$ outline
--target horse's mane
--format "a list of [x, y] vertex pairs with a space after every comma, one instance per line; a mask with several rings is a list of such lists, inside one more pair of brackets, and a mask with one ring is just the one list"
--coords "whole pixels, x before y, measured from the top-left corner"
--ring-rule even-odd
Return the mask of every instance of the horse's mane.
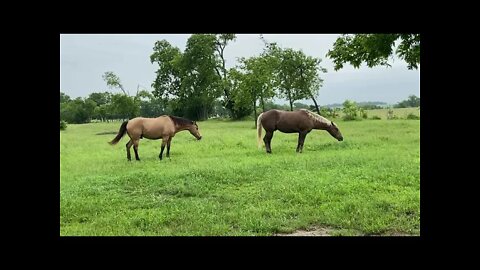
[[171, 115], [168, 116], [171, 118], [175, 125], [184, 126], [188, 125], [192, 125], [193, 123], [194, 122], [188, 119]]
[[330, 125], [331, 125], [331, 121], [320, 115], [306, 109], [300, 109], [300, 111], [302, 111], [306, 112], [308, 116], [316, 121]]

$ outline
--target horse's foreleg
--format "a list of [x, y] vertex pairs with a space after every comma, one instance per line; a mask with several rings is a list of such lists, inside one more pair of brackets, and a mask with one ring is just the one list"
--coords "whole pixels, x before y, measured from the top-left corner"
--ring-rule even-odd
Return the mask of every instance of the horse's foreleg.
[[167, 141], [165, 138], [163, 139], [162, 140], [161, 150], [159, 156], [160, 160], [162, 160], [163, 153], [165, 146], [165, 145]]
[[138, 155], [138, 150], [139, 140], [137, 139], [138, 140], [134, 140], [133, 143], [134, 151], [136, 160], [139, 161], [140, 161], [140, 159]]
[[273, 132], [270, 131], [266, 131], [266, 134], [263, 140], [264, 140], [266, 148], [266, 152], [269, 153], [273, 152], [271, 150], [271, 141], [273, 136]]
[[126, 144], [127, 156], [128, 161], [131, 161], [131, 156], [130, 149], [133, 144], [132, 140], [131, 140]]
[[303, 149], [304, 142], [307, 134], [308, 133], [304, 133], [300, 132], [299, 134], [298, 143], [297, 147], [296, 152], [302, 153]]
[[168, 137], [167, 146], [167, 150], [166, 157], [169, 158], [170, 158], [170, 146], [172, 138], [171, 136], [169, 139]]

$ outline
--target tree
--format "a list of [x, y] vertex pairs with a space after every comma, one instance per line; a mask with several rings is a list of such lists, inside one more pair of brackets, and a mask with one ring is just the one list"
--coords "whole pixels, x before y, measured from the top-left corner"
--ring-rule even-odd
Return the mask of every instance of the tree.
[[418, 69], [420, 62], [420, 34], [362, 34], [348, 35], [344, 34], [335, 41], [333, 49], [328, 51], [327, 56], [332, 59], [335, 65], [334, 69], [337, 71], [342, 68], [345, 63], [349, 63], [357, 69], [364, 62], [371, 68], [378, 65], [390, 66], [387, 61], [389, 57], [393, 55], [393, 48], [397, 40], [400, 39], [400, 43], [395, 53], [402, 59], [406, 61], [408, 65], [408, 69]]
[[94, 112], [94, 109], [96, 105], [93, 101], [86, 101], [80, 97], [75, 99], [68, 102], [62, 103], [64, 104], [61, 108], [60, 115], [62, 120], [64, 120], [69, 123], [75, 123], [77, 124], [89, 122]]
[[229, 111], [232, 118], [237, 119], [243, 117], [245, 113], [244, 114], [245, 109], [240, 106], [235, 106], [234, 104], [235, 102], [231, 95], [231, 86], [230, 81], [228, 78], [228, 72], [226, 68], [226, 62], [224, 56], [224, 51], [229, 41], [236, 41], [236, 34], [217, 34], [215, 44], [216, 55], [219, 59], [218, 64], [215, 68], [215, 70], [221, 81], [222, 88], [224, 93], [224, 104], [225, 108]]
[[240, 63], [239, 70], [231, 69], [231, 72], [234, 83], [234, 96], [233, 96], [236, 106], [249, 106], [246, 104], [250, 104], [254, 114], [255, 126], [256, 124], [257, 116], [257, 111], [256, 106], [257, 100], [260, 100], [260, 104], [265, 112], [265, 99], [273, 98], [275, 94], [274, 89], [274, 67], [271, 62], [270, 55], [263, 54], [257, 57], [240, 58]]
[[290, 110], [293, 110], [293, 104], [296, 100], [307, 99], [312, 99], [313, 102], [318, 113], [320, 112], [317, 102], [315, 98], [318, 94], [319, 90], [324, 80], [319, 77], [319, 72], [327, 72], [327, 70], [319, 65], [322, 60], [318, 58], [307, 56], [300, 50], [294, 50], [290, 48], [284, 49], [278, 47], [276, 43], [270, 43], [261, 36], [260, 37], [266, 46], [265, 50], [265, 54], [269, 56], [271, 65], [274, 67], [276, 77], [274, 85], [278, 92], [279, 96], [288, 100], [290, 105]]
[[187, 40], [186, 48], [181, 61], [182, 81], [182, 85], [180, 99], [182, 105], [187, 105], [183, 107], [184, 114], [188, 117], [197, 120], [207, 119], [209, 111], [213, 111], [213, 103], [217, 98], [221, 96], [221, 81], [215, 70], [218, 64], [215, 56], [216, 36], [209, 34], [194, 34]]
[[181, 69], [180, 63], [182, 58], [182, 54], [178, 48], [173, 46], [166, 40], [156, 41], [153, 50], [153, 52], [150, 58], [152, 64], [157, 63], [159, 68], [156, 72], [156, 77], [152, 85], [154, 89], [153, 94], [156, 97], [165, 101], [165, 102], [172, 98], [178, 97], [180, 96], [181, 82]]
[[222, 95], [222, 78], [218, 75], [217, 70], [221, 65], [216, 55], [217, 36], [209, 34], [194, 34], [188, 39], [185, 51], [182, 54], [179, 49], [170, 45], [167, 41], [163, 40], [155, 43], [154, 52], [151, 56], [151, 62], [159, 65], [157, 72], [157, 76], [153, 84], [155, 97], [159, 97], [168, 102], [175, 114], [180, 115], [196, 120], [208, 118], [209, 112], [213, 111], [213, 102]]
[[70, 102], [69, 101], [71, 100], [69, 96], [62, 92], [60, 92], [60, 103]]
[[420, 105], [420, 98], [414, 95], [410, 95], [407, 100], [402, 101], [395, 105], [394, 107], [397, 108], [416, 107], [419, 107]]
[[145, 90], [141, 90], [141, 91], [137, 93], [136, 98], [140, 108], [140, 114], [144, 117], [157, 117], [161, 115], [166, 114], [166, 109], [164, 105], [164, 103], [161, 99], [154, 96], [149, 92]]
[[115, 114], [124, 120], [133, 118], [137, 116], [139, 112], [139, 107], [138, 105], [132, 97], [125, 95], [119, 94], [115, 94], [113, 95], [112, 96], [112, 109]]
[[317, 96], [321, 86], [322, 86], [324, 80], [319, 77], [319, 71], [325, 73], [328, 71], [319, 65], [322, 60], [318, 58], [307, 56], [301, 52], [300, 53], [299, 76], [300, 76], [296, 86], [299, 90], [303, 92], [304, 96], [310, 98], [314, 103], [317, 113], [320, 114], [320, 110], [317, 102], [315, 98]]
[[111, 93], [107, 92], [102, 92], [104, 93], [98, 92], [92, 92], [87, 98], [93, 101], [99, 106], [109, 103], [110, 103], [111, 99]]
[[102, 77], [110, 88], [120, 88], [124, 94], [128, 96], [128, 95], [120, 81], [120, 79], [117, 75], [110, 71], [107, 72], [106, 71]]
[[344, 113], [345, 114], [343, 118], [345, 119], [343, 120], [355, 120], [357, 117], [358, 112], [358, 108], [355, 101], [346, 100], [343, 104], [343, 108], [342, 110]]

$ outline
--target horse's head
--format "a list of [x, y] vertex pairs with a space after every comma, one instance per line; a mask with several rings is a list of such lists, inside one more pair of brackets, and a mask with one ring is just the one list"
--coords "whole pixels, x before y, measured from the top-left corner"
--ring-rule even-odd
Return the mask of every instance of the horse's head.
[[192, 125], [189, 126], [188, 129], [191, 134], [196, 138], [198, 139], [196, 140], [200, 140], [202, 137], [199, 131], [198, 126], [196, 122], [197, 121], [193, 121]]
[[340, 131], [336, 125], [335, 125], [333, 121], [332, 120], [330, 127], [329, 126], [326, 130], [330, 133], [329, 134], [335, 138], [339, 141], [343, 141], [343, 137]]

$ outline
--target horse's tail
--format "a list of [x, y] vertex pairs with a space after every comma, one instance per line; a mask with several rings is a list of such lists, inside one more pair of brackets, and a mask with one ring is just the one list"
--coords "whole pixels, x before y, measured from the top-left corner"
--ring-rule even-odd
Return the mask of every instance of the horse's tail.
[[117, 135], [113, 140], [108, 143], [112, 145], [113, 145], [117, 144], [120, 140], [125, 134], [127, 130], [126, 126], [127, 126], [128, 121], [124, 121], [121, 126], [119, 131]]
[[258, 116], [257, 121], [257, 142], [258, 148], [261, 148], [262, 144], [260, 143], [262, 143], [261, 139], [262, 131], [262, 125], [261, 120], [263, 113], [262, 113]]

